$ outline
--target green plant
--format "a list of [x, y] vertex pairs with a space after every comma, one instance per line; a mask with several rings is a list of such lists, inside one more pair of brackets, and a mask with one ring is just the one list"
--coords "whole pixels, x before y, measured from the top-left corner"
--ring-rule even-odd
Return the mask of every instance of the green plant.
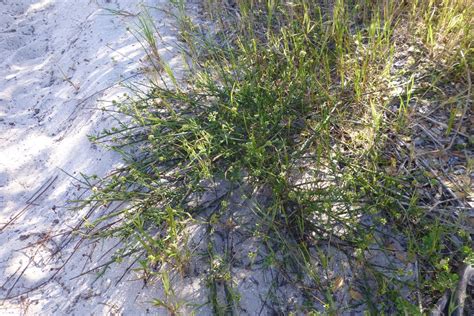
[[[235, 188], [250, 186], [258, 193], [266, 192], [269, 203], [254, 206], [262, 232], [259, 237], [269, 252], [264, 264], [287, 271], [297, 271], [310, 277], [312, 284], [304, 290], [314, 294], [327, 286], [316, 273], [318, 265], [328, 270], [328, 258], [320, 245], [333, 245], [347, 253], [357, 278], [376, 283], [363, 300], [369, 310], [376, 313], [394, 309], [412, 313], [418, 308], [411, 296], [390, 300], [405, 285], [428, 296], [451, 287], [454, 281], [449, 265], [460, 252], [443, 253], [456, 229], [432, 219], [426, 210], [427, 196], [419, 185], [428, 181], [432, 187], [440, 185], [418, 170], [397, 171], [399, 161], [392, 156], [413, 158], [413, 154], [397, 148], [397, 141], [407, 139], [411, 117], [411, 104], [416, 96], [427, 92], [418, 87], [426, 74], [412, 73], [402, 86], [403, 94], [392, 96], [390, 82], [405, 80], [406, 72], [392, 72], [397, 47], [394, 42], [394, 32], [402, 32], [407, 25], [413, 26], [431, 52], [443, 56], [444, 52], [435, 49], [441, 40], [453, 36], [443, 47], [457, 52], [445, 64], [454, 76], [460, 73], [452, 66], [464, 59], [471, 39], [464, 24], [473, 10], [461, 1], [416, 1], [410, 5], [392, 1], [358, 2], [338, 0], [329, 8], [314, 1], [299, 0], [294, 2], [245, 0], [237, 2], [235, 10], [230, 10], [221, 1], [205, 3], [212, 10], [213, 32], [208, 36], [186, 15], [184, 2], [176, 2], [178, 23], [192, 70], [181, 83], [159, 55], [154, 26], [149, 17], [140, 20], [145, 49], [164, 83], [151, 82], [150, 90], [141, 91], [135, 88], [133, 96], [117, 105], [122, 116], [116, 128], [105, 131], [90, 139], [122, 154], [125, 164], [110, 175], [90, 185], [95, 188], [85, 203], [109, 207], [89, 223], [94, 236], [116, 236], [129, 241], [128, 248], [145, 256], [144, 270], [165, 263], [178, 269], [190, 256], [182, 242], [184, 227], [211, 209], [208, 234], [212, 235], [220, 217], [228, 211], [224, 195], [209, 201], [203, 198], [217, 186], [228, 183]], [[393, 251], [382, 238], [400, 239], [406, 241], [408, 254], [391, 254], [391, 266], [397, 259], [406, 265], [419, 256], [426, 281], [421, 289], [411, 282], [398, 281], [393, 272], [381, 271], [366, 255], [375, 248], [385, 255]], [[210, 302], [216, 314], [230, 312], [238, 300], [225, 260], [215, 253], [213, 245], [209, 244], [208, 253], [211, 272], [209, 278]], [[329, 312], [337, 313], [339, 309], [332, 293], [325, 291], [323, 298]], [[226, 304], [217, 300], [218, 282], [224, 283]], [[388, 108], [390, 98], [399, 101], [397, 112]], [[411, 277], [410, 272], [391, 267], [407, 280]], [[157, 304], [175, 312], [175, 306], [159, 300]], [[298, 285], [302, 277], [297, 274], [289, 276]], [[435, 75], [430, 86], [436, 86], [441, 78]], [[319, 254], [316, 259], [312, 253], [316, 248]]]

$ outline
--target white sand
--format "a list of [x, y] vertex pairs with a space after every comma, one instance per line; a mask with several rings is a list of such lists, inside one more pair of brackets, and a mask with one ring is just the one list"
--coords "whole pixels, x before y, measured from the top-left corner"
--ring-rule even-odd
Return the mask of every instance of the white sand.
[[[116, 266], [95, 282], [95, 274], [73, 279], [77, 275], [89, 269], [106, 245], [81, 245], [75, 256], [69, 257], [76, 244], [72, 240], [55, 258], [50, 256], [67, 240], [62, 235], [52, 239], [47, 237], [69, 230], [82, 214], [70, 212], [64, 202], [80, 193], [75, 187], [73, 179], [60, 170], [62, 169], [77, 177], [79, 173], [104, 175], [119, 161], [119, 157], [90, 145], [87, 136], [111, 124], [104, 114], [96, 109], [124, 92], [116, 83], [131, 77], [136, 80], [143, 52], [135, 37], [125, 29], [127, 25], [134, 27], [137, 17], [126, 15], [112, 15], [103, 7], [135, 13], [140, 13], [139, 0], [0, 0], [0, 297], [14, 297], [7, 300], [0, 300], [0, 315], [35, 314], [67, 314], [78, 315], [122, 312], [126, 314], [148, 314], [150, 305], [146, 302], [156, 296], [160, 287], [143, 288], [143, 281], [128, 281], [135, 276], [131, 273], [116, 285], [127, 265]], [[175, 39], [162, 13], [154, 11], [160, 32], [171, 44]], [[145, 4], [165, 7], [166, 1], [149, 1]], [[170, 47], [159, 47], [169, 57], [175, 55]], [[65, 266], [55, 275], [56, 270], [66, 262]]]
[[[129, 15], [141, 12], [140, 3], [165, 9], [168, 0], [0, 0], [0, 315], [123, 315], [166, 314], [164, 309], [155, 309], [149, 302], [155, 298], [164, 298], [159, 282], [144, 284], [133, 271], [125, 274], [131, 261], [113, 265], [99, 278], [96, 271], [76, 277], [108, 261], [112, 252], [105, 253], [115, 241], [77, 244], [79, 238], [70, 239], [64, 233], [69, 231], [87, 211], [73, 212], [67, 208], [67, 200], [75, 199], [83, 192], [76, 187], [77, 182], [61, 170], [77, 177], [82, 173], [104, 175], [121, 162], [118, 156], [91, 145], [86, 136], [111, 126], [112, 121], [98, 109], [124, 93], [126, 89], [116, 84], [124, 80], [138, 81], [143, 77], [138, 71], [143, 65], [139, 60], [144, 58], [143, 49], [126, 27], [136, 28], [137, 17]], [[233, 233], [234, 265], [232, 269], [234, 286], [241, 296], [238, 313], [250, 315], [270, 313], [273, 307], [267, 303], [269, 290], [278, 273], [273, 269], [249, 263], [248, 253], [259, 248], [252, 236]], [[208, 271], [207, 259], [195, 256], [186, 275], [173, 274], [171, 279], [176, 296], [165, 300], [193, 305], [182, 306], [181, 312], [193, 310], [200, 314], [211, 314], [211, 306], [197, 307], [207, 302], [209, 297], [206, 282]], [[181, 64], [181, 58], [173, 46], [176, 41], [176, 32], [171, 26], [171, 22], [160, 10], [150, 10], [161, 35], [159, 51], [175, 71]], [[302, 303], [301, 296], [289, 284], [277, 289], [282, 311]], [[236, 222], [247, 223], [252, 217], [249, 206], [238, 196], [235, 202]], [[190, 226], [188, 232], [205, 253], [208, 242], [203, 242], [203, 226]], [[224, 253], [224, 241], [216, 240], [216, 249]], [[122, 11], [123, 15], [111, 15], [104, 7]], [[220, 296], [224, 293], [221, 285]]]

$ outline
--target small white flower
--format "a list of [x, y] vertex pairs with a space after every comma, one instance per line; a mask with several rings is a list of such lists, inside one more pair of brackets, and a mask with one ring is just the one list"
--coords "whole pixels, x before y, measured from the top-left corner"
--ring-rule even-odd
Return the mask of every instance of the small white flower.
[[212, 111], [214, 112], [211, 112], [208, 116], [209, 121], [212, 122], [216, 121], [216, 120], [218, 113], [216, 111]]

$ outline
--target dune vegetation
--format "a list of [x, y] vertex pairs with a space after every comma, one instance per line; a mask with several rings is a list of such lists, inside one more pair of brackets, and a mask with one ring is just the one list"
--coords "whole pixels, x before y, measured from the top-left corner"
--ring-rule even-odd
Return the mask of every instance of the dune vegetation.
[[[91, 192], [87, 200], [79, 201], [78, 207], [93, 207], [82, 231], [92, 238], [120, 237], [123, 247], [112, 256], [115, 261], [135, 255], [146, 278], [156, 279], [165, 289], [165, 295], [153, 303], [176, 315], [185, 303], [173, 299], [172, 270], [184, 276], [193, 260], [202, 260], [209, 266], [206, 273], [208, 305], [215, 314], [242, 314], [238, 276], [231, 273], [235, 257], [231, 250], [238, 237], [229, 241], [229, 235], [251, 237], [259, 246], [247, 251], [249, 266], [275, 271], [295, 289], [298, 301], [291, 304], [272, 294], [281, 285], [274, 283], [264, 295], [268, 301], [265, 310], [285, 314], [332, 314], [355, 313], [421, 315], [436, 310], [461, 314], [471, 309], [469, 279], [474, 261], [473, 245], [472, 182], [473, 163], [472, 92], [474, 4], [468, 0], [349, 1], [273, 0], [204, 1], [200, 13], [189, 12], [187, 3], [176, 0], [170, 13], [176, 18], [186, 69], [178, 74], [158, 54], [160, 39], [150, 15], [142, 17], [137, 35], [147, 53], [150, 67], [148, 85], [132, 86], [133, 93], [107, 110], [118, 120], [115, 127], [89, 138], [123, 155], [124, 165], [105, 177], [85, 176]], [[204, 227], [206, 237], [201, 240], [201, 251], [191, 250], [189, 225]], [[341, 267], [336, 269], [332, 263], [336, 252]]]

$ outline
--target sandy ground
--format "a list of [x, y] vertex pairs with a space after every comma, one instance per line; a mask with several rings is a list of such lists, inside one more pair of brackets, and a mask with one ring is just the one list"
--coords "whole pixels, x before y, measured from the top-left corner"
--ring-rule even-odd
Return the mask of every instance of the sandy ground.
[[[77, 197], [80, 193], [70, 175], [77, 176], [81, 173], [103, 175], [119, 162], [119, 158], [90, 144], [86, 136], [112, 124], [106, 115], [97, 109], [127, 91], [118, 83], [132, 79], [139, 80], [143, 51], [136, 39], [125, 27], [136, 27], [136, 15], [146, 5], [165, 6], [166, 1], [109, 0], [92, 1], [86, 0], [0, 0], [0, 311], [0, 315], [37, 314], [73, 315], [122, 313], [135, 315], [150, 313], [148, 303], [160, 290], [158, 286], [144, 288], [142, 280], [133, 281], [133, 272], [122, 278], [127, 263], [108, 271], [104, 277], [98, 278], [96, 273], [74, 278], [91, 268], [91, 263], [103, 262], [105, 257], [100, 256], [110, 244], [78, 244], [66, 234], [84, 213], [69, 211], [66, 201]], [[175, 40], [167, 20], [157, 11], [152, 11], [166, 43]], [[159, 47], [170, 60], [175, 54], [172, 47], [165, 44]], [[121, 11], [124, 15], [114, 15], [104, 8]]]
[[[165, 10], [168, 0], [0, 0], [0, 315], [129, 315], [166, 314], [163, 309], [155, 309], [149, 302], [155, 298], [163, 298], [163, 290], [159, 281], [145, 284], [130, 268], [132, 261], [112, 265], [103, 273], [104, 269], [89, 271], [107, 262], [113, 252], [107, 251], [118, 242], [111, 240], [93, 243], [68, 234], [88, 210], [71, 211], [66, 201], [76, 199], [83, 193], [74, 178], [86, 174], [104, 175], [121, 162], [119, 157], [91, 144], [86, 137], [112, 125], [113, 121], [99, 109], [127, 92], [120, 82], [140, 82], [144, 55], [142, 47], [126, 27], [136, 28], [137, 14], [148, 4]], [[217, 253], [230, 255], [232, 282], [241, 299], [235, 313], [245, 315], [288, 314], [291, 309], [304, 304], [303, 295], [274, 268], [267, 266], [263, 260], [266, 255], [259, 240], [254, 237], [252, 201], [243, 198], [237, 191], [229, 210], [217, 227], [220, 233], [211, 238], [205, 236], [206, 225], [190, 225], [188, 232], [195, 253], [205, 253], [210, 242]], [[209, 258], [196, 256], [185, 275], [171, 275], [176, 297], [166, 299], [182, 306], [183, 315], [192, 310], [201, 315], [211, 314], [207, 282]], [[171, 21], [162, 11], [150, 9], [161, 35], [159, 49], [162, 56], [175, 71], [183, 64], [175, 46], [176, 34]], [[351, 278], [340, 253], [328, 250], [329, 266], [334, 272], [327, 278], [340, 276]], [[335, 300], [348, 304], [347, 285]], [[259, 253], [257, 259], [249, 260], [249, 252]], [[221, 284], [218, 289], [220, 298], [225, 295]], [[122, 14], [111, 14], [106, 8]], [[232, 229], [227, 223], [235, 223]]]
[[[88, 210], [72, 211], [67, 201], [76, 199], [84, 193], [74, 178], [82, 175], [105, 175], [121, 162], [119, 157], [90, 143], [86, 136], [113, 125], [113, 119], [99, 110], [128, 91], [121, 83], [139, 83], [146, 64], [142, 46], [126, 28], [137, 29], [137, 14], [148, 6], [166, 10], [168, 4], [167, 0], [0, 0], [0, 283], [0, 315], [126, 315], [167, 314], [163, 309], [155, 309], [150, 302], [156, 298], [165, 298], [159, 279], [147, 284], [131, 269], [134, 259], [93, 271], [110, 260], [113, 251], [109, 251], [118, 241], [110, 240], [94, 243], [69, 234]], [[252, 238], [224, 231], [225, 239], [242, 239], [235, 248], [233, 279], [241, 296], [239, 313], [250, 315], [267, 312], [268, 289], [275, 278], [275, 271], [250, 265], [248, 257], [249, 249], [257, 249]], [[171, 274], [174, 296], [165, 299], [181, 306], [180, 311], [186, 314], [192, 310], [203, 316], [211, 313], [206, 276], [209, 272], [207, 259], [197, 256], [186, 275]], [[173, 22], [162, 10], [148, 9], [160, 33], [159, 51], [162, 56], [178, 74], [183, 64], [176, 45], [176, 31], [172, 26]], [[191, 225], [187, 232], [194, 243], [194, 252], [206, 252], [205, 226]], [[248, 207], [244, 206], [241, 199], [237, 199], [235, 207], [241, 221], [249, 221]], [[215, 240], [216, 251], [224, 251], [225, 240]], [[285, 307], [293, 292], [284, 290]], [[115, 10], [121, 14], [111, 14], [106, 8]], [[220, 288], [220, 297], [225, 292]]]

